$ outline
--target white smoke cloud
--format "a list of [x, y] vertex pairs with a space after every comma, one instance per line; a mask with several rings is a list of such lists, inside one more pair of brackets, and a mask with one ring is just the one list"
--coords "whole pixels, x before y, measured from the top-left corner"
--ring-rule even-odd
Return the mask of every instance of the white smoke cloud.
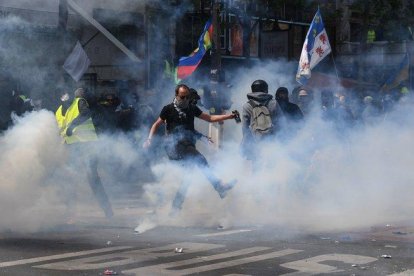
[[1, 230], [9, 229], [28, 230], [35, 230], [58, 222], [62, 211], [59, 200], [59, 186], [52, 182], [48, 182], [48, 178], [52, 175], [55, 169], [62, 163], [65, 152], [61, 144], [53, 114], [43, 111], [38, 113], [34, 113], [20, 119], [15, 127], [7, 131], [0, 139], [0, 172], [2, 176], [0, 198], [0, 212]]
[[[239, 155], [239, 145], [241, 138], [241, 127], [232, 121], [225, 121], [224, 148], [218, 152], [205, 148], [203, 152], [208, 158], [213, 171], [226, 182], [235, 178], [239, 182], [222, 201], [202, 173], [198, 170], [182, 167], [165, 159], [159, 160], [152, 168], [156, 180], [145, 186], [144, 198], [148, 209], [156, 211], [143, 220], [137, 230], [142, 232], [158, 225], [214, 226], [220, 224], [226, 226], [269, 224], [300, 228], [308, 231], [357, 228], [409, 219], [414, 206], [410, 197], [414, 189], [412, 183], [414, 176], [411, 172], [414, 120], [407, 115], [412, 113], [412, 106], [401, 106], [374, 126], [357, 127], [347, 134], [339, 132], [319, 119], [319, 113], [315, 112], [295, 138], [284, 142], [277, 141], [264, 145], [258, 154], [262, 162], [259, 170], [253, 170], [251, 165]], [[87, 183], [86, 172], [81, 163], [74, 162], [67, 147], [62, 145], [52, 112], [43, 111], [30, 114], [18, 120], [15, 126], [0, 137], [0, 174], [2, 178], [0, 189], [0, 230], [35, 231], [63, 223], [71, 216], [69, 205], [76, 204], [75, 213], [98, 207]], [[116, 137], [102, 137], [98, 146], [100, 171], [104, 185], [119, 188], [125, 182], [139, 186], [146, 169], [145, 162], [134, 144], [124, 136]], [[226, 72], [228, 81], [233, 84], [232, 93], [233, 107], [240, 110], [252, 83], [256, 79], [265, 79], [269, 84], [269, 91], [273, 96], [278, 86], [286, 86], [290, 91], [297, 85], [292, 81], [298, 64], [280, 61], [260, 64], [250, 69], [243, 68]], [[30, 55], [22, 55], [24, 45], [16, 45], [16, 52], [10, 53], [10, 48], [0, 44], [0, 54], [5, 57], [28, 59], [25, 64], [36, 65], [38, 60], [44, 53], [44, 49], [32, 51]], [[169, 216], [171, 203], [178, 188], [183, 180], [191, 183], [182, 211], [175, 216]], [[18, 28], [26, 23], [16, 18], [9, 18], [2, 21], [3, 28]], [[38, 81], [43, 83], [50, 68], [36, 67]]]
[[85, 216], [105, 217], [90, 187], [87, 176], [90, 160], [98, 159], [98, 172], [111, 202], [117, 199], [120, 194], [124, 196], [129, 192], [138, 194], [141, 178], [148, 175], [144, 161], [137, 150], [137, 146], [125, 136], [101, 136], [100, 141], [80, 148], [76, 145], [66, 145], [62, 143], [53, 112], [43, 111], [27, 113], [22, 117], [18, 117], [13, 126], [0, 136], [0, 174], [2, 178], [0, 186], [0, 231], [29, 232], [45, 230], [80, 219]]
[[[261, 161], [259, 169], [252, 169], [251, 164], [240, 156], [239, 147], [241, 136], [240, 126], [231, 121], [225, 121], [225, 143], [223, 149], [214, 153], [204, 151], [215, 173], [226, 181], [236, 178], [238, 182], [225, 199], [221, 200], [203, 175], [191, 168], [179, 167], [170, 168], [173, 164], [156, 165], [153, 169], [158, 181], [146, 187], [147, 199], [158, 212], [143, 220], [137, 230], [145, 230], [163, 224], [174, 225], [211, 226], [220, 224], [225, 226], [258, 225], [281, 225], [287, 227], [295, 227], [309, 231], [352, 229], [410, 219], [414, 205], [409, 197], [414, 190], [412, 182], [414, 176], [410, 171], [414, 158], [410, 152], [414, 146], [413, 135], [414, 120], [408, 116], [413, 110], [412, 102], [405, 102], [373, 126], [358, 125], [348, 131], [338, 131], [335, 125], [322, 121], [316, 108], [296, 137], [284, 142], [275, 140], [271, 143], [263, 144], [257, 155]], [[233, 108], [241, 109], [241, 105], [247, 100], [245, 95], [249, 92], [251, 82], [257, 79], [263, 79], [269, 82], [269, 93], [273, 93], [280, 86], [286, 86], [291, 91], [295, 84], [289, 81], [292, 75], [285, 69], [294, 67], [284, 62], [273, 62], [250, 69], [241, 69], [233, 74], [238, 77], [230, 78], [234, 84], [233, 91]], [[191, 185], [182, 210], [176, 217], [169, 216], [172, 201], [181, 181], [190, 181]], [[163, 194], [160, 202], [158, 194]], [[317, 96], [315, 105], [319, 105]]]

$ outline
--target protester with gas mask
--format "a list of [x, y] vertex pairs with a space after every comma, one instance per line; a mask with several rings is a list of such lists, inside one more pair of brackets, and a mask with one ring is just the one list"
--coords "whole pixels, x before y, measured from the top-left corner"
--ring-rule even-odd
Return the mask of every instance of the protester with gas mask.
[[[159, 117], [151, 127], [148, 138], [143, 145], [144, 148], [149, 148], [154, 135], [159, 127], [165, 123], [167, 133], [165, 146], [169, 159], [180, 161], [181, 163], [189, 166], [194, 164], [199, 166], [221, 198], [225, 197], [227, 192], [234, 186], [235, 182], [225, 184], [212, 173], [208, 166], [207, 160], [195, 147], [195, 134], [194, 121], [195, 117], [208, 122], [218, 122], [234, 118], [235, 114], [214, 115], [210, 115], [201, 111], [196, 105], [190, 103], [190, 88], [184, 84], [176, 85], [175, 96], [173, 102], [163, 107]], [[180, 209], [183, 203], [187, 186], [181, 186], [175, 197], [173, 204], [173, 208]]]

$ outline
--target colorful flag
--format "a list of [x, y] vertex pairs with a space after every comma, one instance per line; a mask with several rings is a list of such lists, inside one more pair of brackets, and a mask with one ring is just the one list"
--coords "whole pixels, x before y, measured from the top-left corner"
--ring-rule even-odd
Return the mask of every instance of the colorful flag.
[[165, 65], [164, 76], [165, 78], [172, 79], [177, 85], [180, 81], [181, 80], [177, 78], [177, 67], [173, 67], [167, 60], [163, 60], [165, 61]]
[[91, 62], [86, 53], [79, 42], [80, 41], [78, 41], [75, 46], [75, 47], [65, 61], [63, 67], [70, 76], [77, 82], [80, 80], [83, 75], [87, 70]]
[[401, 83], [409, 79], [409, 56], [407, 52], [404, 57], [397, 70], [387, 79], [385, 83], [381, 88], [382, 91], [388, 91], [398, 87]]
[[314, 17], [307, 34], [302, 50], [297, 73], [296, 78], [297, 81], [302, 84], [305, 84], [307, 80], [311, 77], [311, 70], [323, 59], [331, 52], [331, 47], [329, 41], [323, 22], [319, 8]]
[[191, 55], [186, 57], [180, 57], [179, 62], [177, 69], [177, 79], [181, 80], [189, 76], [194, 72], [201, 61], [203, 57], [207, 50], [211, 48], [212, 44], [213, 34], [213, 27], [211, 21], [212, 20], [208, 20], [200, 37], [198, 43], [198, 48], [193, 51]]

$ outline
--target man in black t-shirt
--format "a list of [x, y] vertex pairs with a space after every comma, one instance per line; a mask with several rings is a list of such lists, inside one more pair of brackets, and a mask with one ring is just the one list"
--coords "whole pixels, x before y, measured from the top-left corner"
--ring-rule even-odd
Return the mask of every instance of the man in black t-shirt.
[[[191, 164], [195, 164], [204, 168], [203, 171], [211, 183], [214, 188], [219, 194], [221, 198], [225, 197], [228, 190], [232, 188], [235, 183], [225, 185], [222, 181], [215, 177], [208, 167], [208, 163], [205, 157], [196, 149], [195, 144], [196, 140], [194, 124], [194, 118], [197, 117], [208, 122], [218, 122], [234, 118], [234, 114], [214, 115], [210, 115], [201, 111], [196, 105], [190, 103], [190, 90], [188, 86], [181, 84], [175, 88], [175, 97], [173, 102], [163, 107], [159, 117], [152, 126], [148, 138], [142, 147], [147, 148], [151, 145], [151, 141], [159, 126], [165, 123], [167, 135], [166, 148], [169, 160], [191, 161]], [[173, 204], [173, 208], [180, 209], [183, 203], [186, 190], [186, 187], [182, 186], [175, 197]]]

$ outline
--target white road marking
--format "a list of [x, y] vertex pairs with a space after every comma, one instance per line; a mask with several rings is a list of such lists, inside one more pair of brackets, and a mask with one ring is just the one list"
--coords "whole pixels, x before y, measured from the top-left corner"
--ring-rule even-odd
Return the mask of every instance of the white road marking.
[[390, 275], [388, 276], [413, 276], [414, 274], [414, 269], [410, 270], [408, 270], [398, 273]]
[[332, 273], [343, 272], [343, 270], [337, 268], [329, 265], [321, 264], [321, 262], [329, 261], [333, 261], [342, 262], [348, 264], [356, 264], [361, 265], [373, 262], [379, 260], [372, 257], [356, 255], [344, 254], [329, 254], [325, 255], [321, 255], [314, 257], [282, 264], [280, 266], [291, 269], [296, 270], [296, 272], [288, 273], [282, 275], [302, 275], [307, 274], [307, 275], [327, 273]]
[[88, 255], [98, 253], [103, 253], [112, 251], [128, 249], [133, 248], [130, 246], [119, 246], [117, 247], [109, 247], [100, 249], [83, 251], [62, 254], [47, 256], [32, 258], [13, 261], [9, 261], [0, 263], [0, 268], [4, 267], [8, 267], [28, 264], [41, 262], [60, 259]]
[[[138, 250], [126, 251], [97, 256], [58, 262], [36, 266], [36, 268], [59, 270], [86, 270], [106, 268], [153, 260], [163, 257], [169, 257], [194, 253], [201, 252], [224, 247], [224, 245], [200, 243], [183, 242], [183, 243], [172, 244], [164, 246], [151, 248], [140, 249]], [[176, 248], [183, 248], [183, 253], [178, 254], [173, 250]]]
[[235, 234], [240, 233], [254, 231], [250, 229], [241, 229], [239, 230], [233, 230], [217, 232], [216, 233], [204, 234], [195, 235], [195, 236], [200, 237], [211, 237], [227, 235]]
[[203, 272], [235, 266], [279, 257], [302, 252], [302, 250], [298, 250], [288, 249], [270, 253], [233, 260], [223, 261], [218, 263], [203, 265], [198, 267], [183, 269], [172, 269], [182, 266], [201, 264], [212, 261], [254, 253], [261, 251], [271, 249], [267, 247], [253, 247], [250, 248], [224, 253], [208, 256], [204, 258], [196, 258], [180, 261], [144, 267], [122, 271], [123, 274], [142, 275], [185, 275]]

